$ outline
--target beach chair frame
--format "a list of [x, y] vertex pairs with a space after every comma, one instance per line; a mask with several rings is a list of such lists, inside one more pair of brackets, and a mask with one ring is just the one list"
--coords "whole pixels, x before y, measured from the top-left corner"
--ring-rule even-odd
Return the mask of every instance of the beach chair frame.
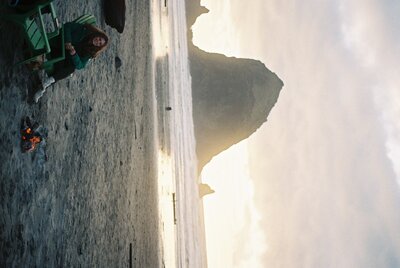
[[[59, 23], [52, 0], [49, 0], [33, 5], [28, 11], [21, 13], [15, 10], [3, 6], [0, 11], [0, 19], [8, 20], [17, 25], [22, 31], [26, 45], [24, 55], [28, 55], [24, 59], [16, 63], [14, 66], [18, 66], [22, 64], [28, 64], [37, 62], [39, 58], [44, 60], [40, 67], [49, 73], [52, 71], [54, 64], [65, 59], [64, 38], [63, 28]], [[45, 13], [50, 13], [53, 25], [53, 31], [47, 31], [44, 19]], [[60, 55], [52, 55], [51, 52], [53, 46], [59, 46]]]

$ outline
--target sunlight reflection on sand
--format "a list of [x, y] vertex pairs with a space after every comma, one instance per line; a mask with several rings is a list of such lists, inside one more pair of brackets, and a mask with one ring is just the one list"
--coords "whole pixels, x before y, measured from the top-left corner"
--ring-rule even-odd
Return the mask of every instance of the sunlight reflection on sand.
[[174, 222], [174, 209], [173, 196], [175, 192], [175, 185], [173, 172], [172, 165], [172, 158], [160, 150], [158, 154], [158, 180], [160, 224], [160, 229], [162, 241], [162, 247], [161, 249], [165, 265], [165, 267], [176, 267], [176, 230]]
[[[160, 240], [159, 248], [163, 262], [163, 267], [176, 267], [176, 258], [177, 254], [176, 249], [176, 230], [174, 222], [174, 212], [173, 197], [175, 193], [175, 186], [173, 164], [172, 157], [160, 148], [157, 155], [158, 184], [159, 212], [159, 234], [161, 241]], [[153, 46], [153, 55], [155, 60], [167, 56], [168, 52], [169, 37], [169, 25], [168, 10], [164, 5], [164, 1], [154, 0], [152, 3], [153, 18], [152, 23], [152, 34], [153, 38], [152, 42]], [[154, 113], [156, 122], [161, 119], [157, 117], [157, 113], [155, 110]], [[157, 88], [156, 81], [156, 77], [154, 77], [154, 84], [153, 88]], [[155, 140], [158, 148], [160, 145], [159, 140]], [[164, 133], [162, 129], [158, 134], [162, 136]], [[155, 69], [154, 74], [157, 72]]]
[[165, 1], [156, 1], [152, 6], [154, 16], [154, 20], [152, 21], [153, 35], [153, 52], [155, 58], [166, 56], [168, 52], [169, 32], [168, 26], [169, 24], [168, 12], [167, 7], [164, 7], [161, 2]]

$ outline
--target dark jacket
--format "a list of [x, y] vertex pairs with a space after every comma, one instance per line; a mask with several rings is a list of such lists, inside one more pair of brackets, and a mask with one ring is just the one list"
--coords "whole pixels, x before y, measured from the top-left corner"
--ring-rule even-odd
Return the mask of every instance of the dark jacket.
[[74, 47], [76, 51], [76, 54], [72, 56], [67, 52], [67, 57], [70, 58], [76, 69], [83, 69], [91, 58], [89, 55], [82, 55], [82, 42], [85, 38], [90, 33], [84, 25], [77, 23], [73, 22], [69, 22], [64, 24], [64, 43], [71, 43]]

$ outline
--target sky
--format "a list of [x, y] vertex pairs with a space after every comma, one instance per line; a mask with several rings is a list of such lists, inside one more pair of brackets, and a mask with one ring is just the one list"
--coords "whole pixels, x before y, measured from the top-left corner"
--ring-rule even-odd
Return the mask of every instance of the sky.
[[281, 78], [285, 84], [277, 103], [268, 117], [268, 121], [249, 138], [219, 155], [203, 170], [202, 179], [217, 191], [204, 199], [209, 267], [400, 267], [400, 140], [400, 19], [400, 2], [393, 0], [254, 0], [250, 1], [232, 0], [201, 0], [210, 12], [200, 17], [194, 26], [194, 43], [204, 50], [234, 56], [260, 60]]

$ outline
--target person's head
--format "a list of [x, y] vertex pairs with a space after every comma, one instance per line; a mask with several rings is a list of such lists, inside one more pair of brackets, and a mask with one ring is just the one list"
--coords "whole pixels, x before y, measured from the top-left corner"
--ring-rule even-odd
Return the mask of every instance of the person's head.
[[98, 56], [107, 47], [109, 38], [108, 37], [103, 31], [92, 25], [88, 24], [85, 24], [86, 28], [90, 31], [90, 33], [84, 40], [84, 44], [83, 48], [86, 53], [90, 55], [90, 57], [94, 58]]
[[93, 45], [97, 47], [104, 47], [102, 46], [106, 45], [107, 42], [105, 38], [101, 36], [95, 36], [92, 40]]

